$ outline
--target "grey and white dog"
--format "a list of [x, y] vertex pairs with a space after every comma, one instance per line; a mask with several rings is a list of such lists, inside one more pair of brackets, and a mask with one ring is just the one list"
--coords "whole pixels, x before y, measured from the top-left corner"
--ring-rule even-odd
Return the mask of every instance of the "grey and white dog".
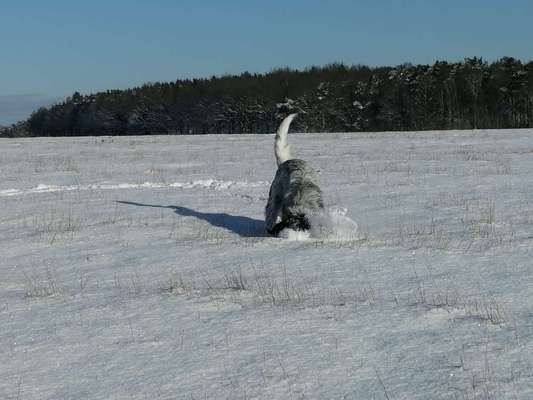
[[322, 194], [315, 171], [304, 161], [300, 159], [292, 159], [287, 141], [287, 136], [290, 125], [296, 114], [291, 114], [281, 122], [275, 137], [274, 152], [278, 168], [270, 189], [268, 202], [265, 211], [265, 223], [266, 229], [270, 234], [277, 235], [284, 229], [288, 228], [298, 231], [308, 231], [311, 227], [310, 216], [317, 214], [324, 208]]

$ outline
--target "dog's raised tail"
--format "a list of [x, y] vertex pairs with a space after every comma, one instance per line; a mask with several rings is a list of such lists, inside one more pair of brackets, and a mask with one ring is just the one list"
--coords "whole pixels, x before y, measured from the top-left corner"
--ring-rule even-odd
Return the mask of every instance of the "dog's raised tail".
[[276, 162], [278, 166], [287, 160], [291, 159], [290, 148], [287, 139], [288, 132], [291, 122], [295, 118], [297, 114], [295, 113], [289, 115], [283, 120], [278, 129], [275, 138], [275, 146], [274, 144]]

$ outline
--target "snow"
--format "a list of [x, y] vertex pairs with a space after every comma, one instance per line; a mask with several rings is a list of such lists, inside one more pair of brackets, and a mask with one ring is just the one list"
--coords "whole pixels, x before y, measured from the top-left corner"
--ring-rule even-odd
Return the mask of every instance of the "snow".
[[275, 166], [270, 135], [109, 137], [4, 139], [0, 156], [0, 399], [147, 399], [529, 399], [533, 397], [533, 141], [532, 130], [471, 131], [289, 135], [294, 156], [306, 159], [318, 170], [328, 212], [313, 218], [315, 228], [307, 234], [287, 231], [279, 238], [268, 237], [263, 230], [263, 212]]

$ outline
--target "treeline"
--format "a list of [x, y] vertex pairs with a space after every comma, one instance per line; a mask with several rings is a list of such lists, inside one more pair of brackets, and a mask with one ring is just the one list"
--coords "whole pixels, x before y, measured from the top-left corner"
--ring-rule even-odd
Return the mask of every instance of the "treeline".
[[280, 69], [264, 74], [243, 73], [237, 76], [224, 76], [207, 79], [178, 80], [170, 83], [152, 83], [128, 90], [115, 90], [87, 95], [75, 93], [60, 104], [34, 112], [26, 122], [11, 129], [12, 135], [47, 136], [167, 134], [201, 134], [270, 133], [275, 130], [280, 118], [290, 112], [300, 112], [294, 128], [309, 132], [453, 129], [495, 128], [520, 128], [533, 126], [533, 62], [525, 63], [513, 58], [504, 58], [490, 64], [479, 58], [471, 58], [458, 63], [438, 62], [430, 66], [406, 64], [394, 67], [349, 66], [336, 64], [302, 70]]

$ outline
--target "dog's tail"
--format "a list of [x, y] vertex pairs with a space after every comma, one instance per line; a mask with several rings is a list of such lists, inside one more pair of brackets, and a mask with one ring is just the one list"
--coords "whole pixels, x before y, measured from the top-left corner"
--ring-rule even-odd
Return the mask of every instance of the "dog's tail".
[[277, 131], [275, 138], [275, 146], [274, 144], [276, 162], [278, 166], [287, 160], [291, 159], [290, 147], [287, 141], [287, 137], [290, 124], [297, 114], [295, 113], [285, 118], [280, 125]]

